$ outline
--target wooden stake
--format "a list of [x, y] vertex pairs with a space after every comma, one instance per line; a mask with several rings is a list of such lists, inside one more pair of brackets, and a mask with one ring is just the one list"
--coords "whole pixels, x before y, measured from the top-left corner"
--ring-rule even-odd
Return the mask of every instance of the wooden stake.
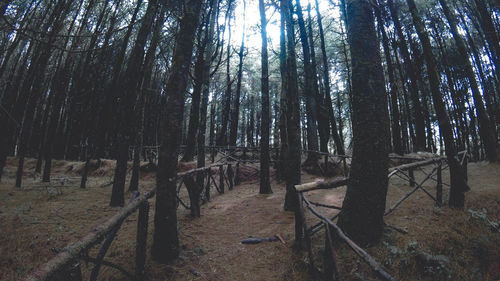
[[144, 270], [145, 270], [146, 255], [147, 243], [148, 225], [149, 217], [149, 212], [150, 206], [148, 201], [144, 201], [141, 205], [139, 209], [138, 221], [137, 225], [136, 246], [135, 276], [136, 280], [144, 280], [145, 274]]

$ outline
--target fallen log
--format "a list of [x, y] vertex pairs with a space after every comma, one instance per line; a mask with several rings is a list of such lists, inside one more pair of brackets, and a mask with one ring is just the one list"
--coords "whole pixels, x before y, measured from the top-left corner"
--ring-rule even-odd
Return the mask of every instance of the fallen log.
[[342, 186], [347, 185], [348, 181], [348, 178], [342, 177], [336, 179], [332, 181], [328, 181], [328, 182], [322, 179], [312, 182], [299, 185], [296, 185], [295, 188], [298, 192], [304, 192], [321, 189], [329, 189], [336, 188]]

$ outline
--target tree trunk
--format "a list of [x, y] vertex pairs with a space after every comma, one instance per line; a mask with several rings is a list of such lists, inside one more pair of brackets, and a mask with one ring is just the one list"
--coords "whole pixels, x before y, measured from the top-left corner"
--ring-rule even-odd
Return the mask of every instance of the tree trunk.
[[407, 0], [410, 12], [418, 35], [422, 44], [424, 57], [426, 62], [430, 86], [435, 109], [437, 115], [441, 133], [443, 137], [445, 146], [445, 150], [450, 170], [450, 181], [451, 181], [449, 205], [453, 207], [462, 208], [464, 207], [465, 200], [466, 182], [460, 164], [456, 158], [457, 150], [454, 142], [451, 124], [449, 119], [440, 89], [440, 81], [432, 51], [432, 47], [427, 33], [420, 17], [416, 6], [414, 0]]
[[331, 97], [330, 80], [329, 72], [330, 68], [328, 63], [328, 59], [326, 51], [326, 47], [322, 22], [322, 18], [319, 9], [319, 5], [318, 0], [315, 0], [318, 26], [320, 37], [322, 56], [323, 71], [323, 75], [325, 91], [325, 105], [328, 111], [328, 117], [330, 122], [332, 135], [336, 148], [337, 154], [341, 155], [345, 154], [343, 143], [339, 134], [339, 128], [337, 127], [337, 123], [335, 119], [335, 115], [333, 109], [333, 105]]
[[314, 90], [314, 74], [311, 61], [311, 50], [312, 46], [309, 45], [308, 38], [302, 11], [300, 0], [296, 0], [296, 13], [298, 20], [299, 31], [304, 60], [304, 74], [305, 72], [304, 91], [303, 96], [305, 97], [306, 109], [306, 119], [307, 141], [308, 156], [305, 163], [314, 163], [318, 160], [319, 156], [315, 151], [319, 151], [318, 140], [318, 121], [317, 106], [318, 102]]
[[456, 16], [451, 11], [447, 3], [443, 0], [439, 0], [443, 11], [447, 19], [451, 29], [451, 31], [462, 60], [461, 62], [468, 78], [472, 93], [477, 114], [479, 129], [479, 134], [483, 142], [485, 148], [486, 156], [489, 161], [494, 162], [497, 160], [496, 141], [493, 128], [488, 114], [485, 108], [473, 68], [469, 59], [466, 45], [462, 37], [459, 33], [456, 21]]
[[380, 31], [382, 35], [382, 40], [389, 79], [390, 89], [391, 110], [392, 122], [392, 137], [393, 151], [396, 153], [401, 155], [404, 154], [401, 137], [400, 121], [398, 99], [398, 89], [397, 80], [395, 79], [393, 61], [392, 63], [391, 53], [389, 45], [389, 40], [387, 34], [385, 30], [385, 23], [380, 10], [380, 5], [377, 3], [379, 6], [375, 11], [376, 16], [378, 21], [378, 26]]
[[300, 110], [297, 76], [297, 67], [295, 47], [295, 36], [292, 18], [292, 7], [291, 0], [281, 0], [281, 13], [283, 13], [285, 18], [287, 42], [287, 58], [286, 93], [287, 115], [286, 114], [287, 134], [287, 148], [285, 160], [286, 178], [285, 210], [297, 212], [299, 205], [298, 196], [294, 186], [301, 183], [301, 155], [300, 151], [301, 143]]
[[412, 103], [411, 112], [413, 116], [413, 120], [415, 127], [415, 139], [413, 151], [421, 151], [425, 150], [425, 123], [423, 117], [421, 103], [419, 97], [417, 81], [415, 69], [412, 63], [405, 38], [403, 33], [401, 24], [399, 18], [397, 7], [393, 4], [393, 0], [388, 0], [387, 3], [388, 4], [398, 37], [400, 43], [399, 46], [400, 51], [403, 56], [407, 77], [410, 79], [409, 86], [410, 95]]
[[138, 121], [134, 112], [133, 108], [140, 90], [141, 75], [143, 67], [144, 51], [148, 36], [151, 32], [155, 16], [158, 10], [158, 0], [150, 0], [133, 48], [125, 72], [123, 80], [119, 82], [121, 88], [123, 92], [121, 96], [119, 108], [119, 124], [117, 140], [118, 144], [118, 152], [115, 171], [114, 175], [110, 206], [124, 206], [124, 193], [127, 170], [128, 152], [130, 146], [134, 135], [133, 131], [137, 126]]
[[[241, 90], [242, 76], [242, 70], [244, 53], [245, 33], [246, 24], [245, 23], [246, 5], [246, 1], [244, 0], [243, 1], [244, 8], [243, 13], [243, 26], [242, 39], [240, 49], [238, 55], [239, 59], [237, 79], [236, 91], [233, 103], [233, 106], [231, 114], [230, 134], [229, 139], [229, 145], [236, 146], [237, 138], [238, 125], [239, 121], [240, 101]], [[244, 131], [241, 133], [244, 134]]]
[[270, 129], [271, 122], [270, 121], [269, 83], [268, 57], [267, 42], [267, 20], [265, 12], [264, 0], [259, 0], [259, 6], [261, 25], [262, 52], [261, 59], [261, 101], [262, 111], [261, 128], [262, 134], [260, 142], [260, 187], [259, 194], [268, 194], [272, 193], [270, 182], [270, 175], [269, 171], [270, 167], [269, 163], [270, 159], [269, 147]]
[[387, 100], [378, 42], [375, 27], [372, 7], [369, 2], [358, 0], [347, 0], [347, 15], [348, 39], [351, 51], [353, 86], [353, 110], [352, 114], [353, 130], [353, 156], [348, 187], [339, 218], [338, 224], [350, 238], [362, 245], [370, 245], [378, 241], [383, 233], [383, 218], [385, 207], [388, 182], [387, 176], [388, 164], [389, 117], [387, 107]]
[[177, 209], [176, 188], [176, 182], [178, 159], [178, 151], [181, 132], [181, 126], [184, 113], [185, 92], [187, 87], [189, 68], [192, 56], [194, 35], [198, 24], [202, 1], [194, 0], [187, 0], [184, 6], [184, 15], [180, 20], [172, 61], [171, 71], [165, 88], [168, 98], [166, 105], [166, 115], [162, 121], [161, 132], [161, 143], [157, 175], [157, 195], [155, 209], [155, 227], [151, 252], [153, 260], [163, 263], [171, 261], [177, 258], [180, 250], [178, 236], [176, 207]]

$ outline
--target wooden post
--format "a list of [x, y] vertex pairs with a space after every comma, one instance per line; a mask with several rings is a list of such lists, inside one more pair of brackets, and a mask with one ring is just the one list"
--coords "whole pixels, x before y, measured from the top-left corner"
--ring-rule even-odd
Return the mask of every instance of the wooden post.
[[210, 181], [210, 177], [211, 169], [208, 169], [205, 174], [206, 176], [205, 192], [205, 196], [208, 202], [209, 200], [210, 202], [210, 188], [211, 186]]
[[298, 206], [296, 211], [295, 212], [295, 241], [296, 245], [300, 248], [302, 248], [303, 242], [303, 215], [302, 193], [298, 192], [297, 191], [298, 201]]
[[144, 280], [145, 274], [145, 268], [147, 245], [148, 224], [149, 216], [149, 210], [150, 206], [148, 201], [144, 201], [140, 206], [139, 211], [137, 227], [136, 246], [136, 250], [135, 279], [139, 281], [140, 280]]
[[440, 206], [442, 205], [442, 163], [440, 162], [437, 169], [436, 174], [437, 172], [437, 178], [436, 195], [437, 205]]
[[325, 229], [325, 249], [323, 263], [324, 280], [329, 281], [336, 281], [340, 279], [339, 277], [338, 270], [335, 253], [333, 245], [333, 240], [331, 228], [327, 223], [324, 223]]
[[223, 165], [219, 165], [219, 185], [221, 193], [224, 194], [224, 170]]
[[312, 246], [311, 238], [307, 231], [307, 225], [304, 212], [302, 206], [302, 204], [300, 204], [301, 215], [302, 219], [303, 234], [304, 244], [307, 248], [309, 261], [309, 270], [317, 280], [316, 276], [317, 270], [314, 264], [314, 260]]
[[409, 179], [410, 177], [409, 181], [409, 185], [412, 187], [416, 186], [415, 185], [415, 181], [414, 172], [413, 168], [410, 168], [408, 169]]
[[241, 184], [240, 173], [240, 163], [239, 160], [236, 164], [236, 170], [234, 183], [235, 185], [239, 185]]
[[233, 190], [234, 188], [234, 178], [232, 166], [231, 164], [228, 164], [227, 171], [227, 176], [229, 180], [229, 190]]
[[344, 177], [347, 177], [348, 173], [347, 169], [346, 158], [344, 157], [342, 158], [343, 166], [343, 173]]
[[325, 177], [328, 173], [328, 159], [329, 155], [327, 154], [325, 154], [324, 157], [324, 175]]
[[188, 191], [189, 196], [190, 200], [190, 204], [191, 216], [196, 218], [201, 216], [200, 207], [200, 194], [202, 191], [199, 187], [197, 182], [195, 181], [191, 175], [189, 175], [184, 177], [184, 183]]
[[462, 166], [463, 171], [466, 182], [468, 181], [468, 156], [466, 155], [463, 161]]

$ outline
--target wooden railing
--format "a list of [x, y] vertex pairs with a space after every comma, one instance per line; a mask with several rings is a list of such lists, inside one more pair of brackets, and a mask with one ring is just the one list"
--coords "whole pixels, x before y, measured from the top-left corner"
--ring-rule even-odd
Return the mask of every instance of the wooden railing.
[[[42, 281], [46, 280], [69, 281], [82, 281], [82, 275], [79, 260], [90, 262], [95, 264], [88, 280], [96, 280], [102, 265], [114, 268], [119, 271], [130, 280], [144, 280], [144, 273], [147, 245], [148, 221], [150, 204], [148, 200], [154, 196], [156, 192], [155, 188], [141, 195], [137, 192], [133, 194], [128, 204], [104, 223], [98, 226], [79, 241], [69, 244], [53, 258], [22, 280], [29, 281]], [[178, 173], [178, 202], [193, 211], [196, 207], [199, 217], [199, 203], [200, 195], [204, 191], [205, 200], [208, 201], [210, 197], [210, 187], [212, 183], [220, 194], [224, 193], [224, 187], [226, 183], [230, 190], [234, 188], [235, 175], [232, 166], [239, 167], [238, 163], [220, 163], [200, 168]], [[104, 259], [106, 253], [125, 219], [139, 209], [137, 226], [135, 272], [131, 273], [122, 267]], [[190, 199], [190, 206], [183, 202], [179, 195], [179, 191], [183, 184], [187, 187]], [[89, 250], [103, 241], [104, 240], [96, 258], [87, 257]], [[217, 185], [213, 172], [217, 168], [219, 176], [219, 182]], [[200, 185], [192, 178], [196, 176], [202, 184]]]
[[[299, 202], [299, 207], [295, 216], [295, 236], [298, 243], [305, 246], [308, 252], [311, 271], [318, 273], [319, 271], [314, 262], [312, 243], [312, 236], [322, 229], [325, 229], [325, 253], [323, 261], [323, 278], [326, 280], [340, 280], [333, 240], [335, 235], [344, 242], [369, 265], [381, 280], [395, 280], [395, 278], [385, 271], [376, 260], [349, 238], [333, 221], [338, 217], [339, 213], [330, 218], [317, 211], [315, 207], [320, 207], [332, 209], [341, 210], [341, 206], [335, 206], [311, 201], [304, 195], [309, 191], [321, 189], [332, 189], [347, 185], [350, 180], [345, 177], [341, 177], [330, 181], [320, 180], [295, 186]], [[446, 159], [442, 157], [437, 157], [420, 161], [402, 165], [389, 169], [388, 178], [396, 176], [409, 181], [409, 185], [416, 187], [400, 199], [393, 206], [389, 208], [384, 215], [387, 215], [394, 211], [398, 206], [412, 194], [419, 189], [423, 190], [439, 207], [442, 203], [442, 186], [446, 185], [442, 180], [442, 172], [446, 167]], [[308, 228], [305, 215], [304, 206], [321, 221]], [[432, 180], [436, 181], [436, 198], [422, 186], [427, 180]], [[464, 170], [467, 175], [467, 161], [468, 157], [466, 152], [460, 152], [458, 156]], [[422, 171], [426, 177], [418, 183], [415, 181], [414, 172], [416, 170]], [[432, 172], [427, 172], [422, 168], [433, 166]], [[405, 231], [395, 227], [391, 227], [400, 232]]]

